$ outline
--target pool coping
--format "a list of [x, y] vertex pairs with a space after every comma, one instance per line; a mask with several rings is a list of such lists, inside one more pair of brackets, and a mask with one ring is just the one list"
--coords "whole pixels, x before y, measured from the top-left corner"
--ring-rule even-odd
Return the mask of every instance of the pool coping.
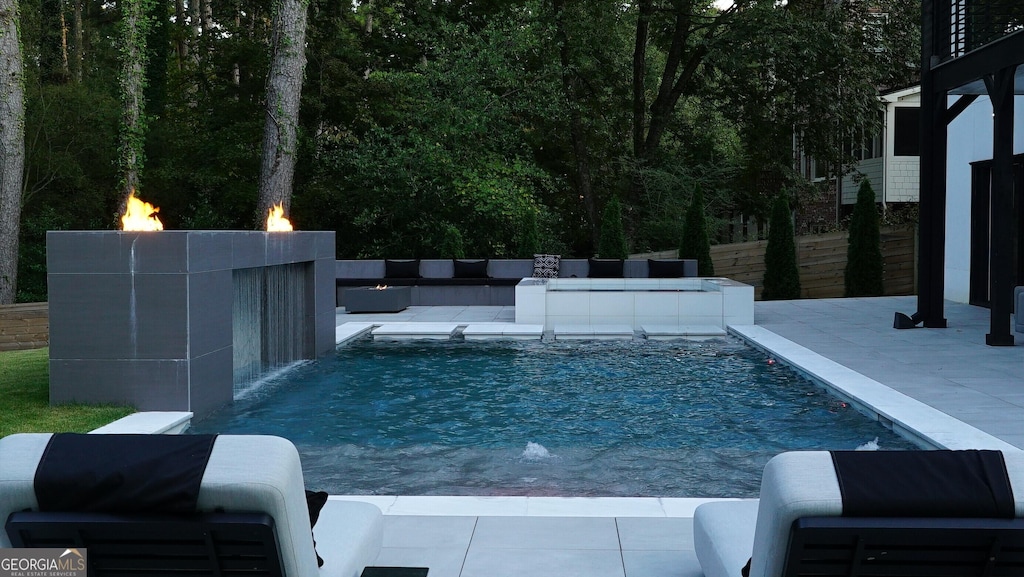
[[937, 449], [987, 449], [1017, 452], [1021, 449], [996, 437], [843, 365], [825, 357], [757, 325], [730, 325], [729, 333], [766, 352], [851, 405], [863, 414], [924, 448]]

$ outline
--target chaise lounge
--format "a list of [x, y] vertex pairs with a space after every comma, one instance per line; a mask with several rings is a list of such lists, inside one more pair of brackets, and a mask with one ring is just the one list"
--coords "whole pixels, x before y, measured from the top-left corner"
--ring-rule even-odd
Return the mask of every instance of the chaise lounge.
[[[257, 575], [358, 577], [365, 566], [372, 565], [379, 552], [383, 537], [382, 512], [372, 504], [321, 499], [314, 507], [304, 489], [298, 452], [290, 442], [279, 437], [218, 435], [204, 446], [191, 435], [83, 435], [17, 434], [0, 439], [0, 520], [6, 527], [0, 534], [0, 547], [86, 547], [90, 576], [166, 574], [213, 575]], [[127, 447], [125, 454], [108, 455], [112, 447]], [[71, 444], [59, 445], [58, 438], [69, 437]], [[197, 454], [201, 465], [191, 466]], [[318, 569], [318, 554], [324, 564]]]
[[833, 576], [1024, 576], [1024, 452], [972, 451], [829, 452], [786, 452], [773, 458], [765, 467], [759, 500], [707, 502], [696, 509], [694, 517], [694, 549], [706, 577], [785, 577], [801, 575]]

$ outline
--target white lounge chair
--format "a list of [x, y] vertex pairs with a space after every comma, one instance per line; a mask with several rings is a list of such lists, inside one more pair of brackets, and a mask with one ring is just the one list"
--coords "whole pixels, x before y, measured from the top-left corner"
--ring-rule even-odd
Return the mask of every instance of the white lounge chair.
[[[104, 550], [117, 552], [119, 564], [133, 552], [150, 560], [166, 548], [137, 543], [121, 548], [109, 543], [94, 549], [87, 543], [42, 542], [69, 528], [76, 539], [88, 538], [90, 533], [127, 536], [166, 535], [168, 542], [175, 539], [186, 541], [190, 533], [202, 534], [210, 544], [223, 533], [227, 542], [240, 535], [251, 535], [250, 549], [261, 549], [268, 574], [289, 577], [359, 577], [364, 567], [375, 562], [383, 539], [383, 515], [377, 507], [366, 503], [330, 500], [322, 509], [315, 527], [315, 552], [298, 453], [292, 443], [279, 437], [218, 435], [203, 474], [196, 503], [197, 514], [161, 518], [155, 523], [145, 515], [64, 514], [60, 512], [31, 513], [39, 508], [34, 483], [37, 466], [52, 435], [48, 434], [17, 434], [0, 439], [0, 523], [7, 524], [7, 531], [0, 531], [0, 549], [13, 546], [9, 533], [16, 532], [14, 543], [36, 539], [37, 544], [51, 547], [86, 546], [91, 561]], [[187, 559], [189, 567], [224, 563], [218, 556], [230, 548], [211, 544], [207, 559]], [[169, 558], [157, 562], [167, 565], [186, 561]], [[322, 569], [317, 567], [316, 552], [325, 560]], [[165, 525], [168, 518], [176, 524]]]
[[[694, 549], [706, 577], [739, 577], [749, 561], [749, 577], [786, 577], [799, 575], [834, 576], [878, 575], [897, 576], [1024, 575], [1024, 451], [1007, 452], [1002, 454], [1013, 497], [1001, 501], [1013, 512], [1000, 518], [958, 515], [942, 517], [907, 515], [897, 511], [906, 508], [906, 502], [893, 503], [894, 514], [887, 516], [883, 497], [879, 514], [870, 516], [844, 516], [843, 492], [830, 452], [787, 452], [774, 457], [764, 469], [759, 499], [705, 503], [696, 509], [694, 517]], [[939, 488], [945, 481], [940, 474]]]

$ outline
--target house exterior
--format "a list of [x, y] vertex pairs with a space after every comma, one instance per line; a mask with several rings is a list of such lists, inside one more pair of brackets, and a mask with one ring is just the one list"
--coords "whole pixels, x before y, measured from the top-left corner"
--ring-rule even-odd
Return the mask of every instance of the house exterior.
[[[990, 307], [991, 299], [989, 284], [992, 236], [991, 181], [994, 133], [992, 100], [988, 95], [980, 95], [948, 125], [945, 229], [944, 296], [947, 300]], [[1014, 189], [1020, 191], [1024, 186], [1021, 180], [1022, 154], [1024, 150], [1024, 114], [1015, 114], [1013, 120]], [[1024, 222], [1020, 213], [1020, 203], [1016, 202], [1016, 238], [1017, 255], [1014, 264], [1014, 286], [1024, 284], [1024, 268], [1021, 261], [1024, 254], [1020, 249], [1020, 227]], [[1015, 109], [1024, 110], [1024, 96], [1014, 95]], [[951, 95], [947, 102], [951, 107], [967, 95]]]
[[1024, 91], [1024, 15], [1024, 4], [1017, 0], [922, 0], [921, 137], [919, 212], [918, 309], [911, 317], [897, 312], [893, 325], [903, 329], [919, 324], [933, 328], [945, 328], [944, 298], [964, 299], [964, 270], [969, 278], [967, 295], [985, 296], [990, 310], [990, 329], [985, 342], [995, 347], [1015, 344], [1010, 322], [1014, 287], [1024, 283], [1021, 234], [1024, 229], [1024, 213], [1014, 191], [1024, 189], [1020, 163], [1015, 164], [1015, 153], [1020, 151], [1020, 123], [1015, 118], [1015, 105]]
[[883, 105], [881, 133], [874, 135], [865, 135], [855, 153], [860, 160], [851, 171], [842, 178], [840, 186], [841, 205], [855, 205], [860, 181], [864, 178], [869, 179], [876, 194], [877, 201], [885, 205], [893, 203], [915, 203], [919, 200], [920, 148], [920, 85], [881, 94], [879, 98]]

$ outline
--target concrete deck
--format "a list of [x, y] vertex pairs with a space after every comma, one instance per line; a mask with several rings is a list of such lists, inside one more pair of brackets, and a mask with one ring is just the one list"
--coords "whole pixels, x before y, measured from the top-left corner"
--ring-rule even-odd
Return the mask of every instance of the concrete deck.
[[[430, 577], [574, 576], [657, 577], [697, 576], [702, 573], [693, 553], [692, 510], [702, 499], [599, 499], [392, 497], [331, 497], [376, 502], [386, 514], [384, 547], [376, 564], [430, 567]], [[916, 297], [885, 297], [881, 298], [755, 302], [755, 329], [745, 332], [768, 335], [780, 358], [810, 352], [824, 356], [827, 364], [847, 371], [832, 371], [837, 380], [867, 381], [888, 396], [906, 397], [915, 402], [898, 402], [884, 409], [893, 418], [917, 423], [954, 417], [993, 437], [987, 442], [1024, 448], [1024, 335], [1017, 334], [1018, 346], [993, 348], [984, 344], [989, 322], [987, 309], [946, 302], [947, 329], [892, 330], [893, 312], [911, 313], [916, 309]], [[393, 322], [511, 322], [515, 316], [513, 307], [412, 307], [398, 314], [348, 314], [339, 308], [337, 319], [339, 326], [351, 321], [372, 325]], [[949, 445], [976, 443], [974, 438], [943, 438]]]

